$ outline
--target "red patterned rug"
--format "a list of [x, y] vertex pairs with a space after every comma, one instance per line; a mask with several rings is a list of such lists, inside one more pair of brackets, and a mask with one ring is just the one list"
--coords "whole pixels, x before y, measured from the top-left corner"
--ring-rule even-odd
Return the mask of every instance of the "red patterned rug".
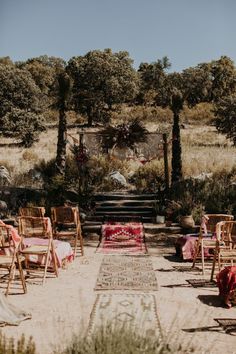
[[102, 239], [99, 244], [96, 252], [100, 253], [111, 254], [136, 254], [134, 255], [143, 254], [147, 254], [147, 249], [144, 240], [144, 228], [142, 223], [128, 223], [124, 224], [118, 223], [107, 223], [102, 226]]

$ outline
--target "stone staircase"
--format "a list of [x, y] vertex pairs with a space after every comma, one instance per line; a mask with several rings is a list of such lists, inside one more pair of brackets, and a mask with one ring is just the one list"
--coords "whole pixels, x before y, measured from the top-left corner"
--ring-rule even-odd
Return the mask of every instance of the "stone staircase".
[[[123, 192], [101, 193], [94, 195], [94, 209], [92, 215], [87, 215], [85, 221], [82, 226], [83, 230], [83, 233], [100, 233], [101, 225], [106, 221], [115, 221], [120, 222], [139, 221], [143, 223], [145, 228], [148, 232], [155, 233], [165, 232], [165, 225], [161, 225], [155, 224], [155, 217], [156, 215], [155, 206], [157, 202], [157, 198], [156, 194], [139, 194]], [[175, 231], [179, 232], [180, 227]], [[175, 230], [172, 227], [174, 234]]]
[[150, 222], [148, 223], [154, 222], [155, 214], [156, 194], [136, 194], [125, 192], [115, 193], [101, 193], [94, 195], [94, 206], [93, 213], [87, 216], [84, 224], [83, 225], [83, 230], [89, 232], [91, 229], [91, 232], [95, 232], [95, 230], [101, 227], [101, 224], [108, 220], [125, 222], [138, 220], [144, 223]]
[[104, 217], [107, 221], [110, 217], [112, 220], [119, 221], [121, 220], [125, 222], [135, 218], [140, 219], [143, 223], [148, 222], [153, 222], [155, 217], [155, 205], [157, 201], [155, 194], [129, 194], [124, 192], [122, 193], [110, 193], [98, 194], [94, 196], [95, 207], [93, 215], [90, 216], [92, 220], [100, 221], [104, 221]]

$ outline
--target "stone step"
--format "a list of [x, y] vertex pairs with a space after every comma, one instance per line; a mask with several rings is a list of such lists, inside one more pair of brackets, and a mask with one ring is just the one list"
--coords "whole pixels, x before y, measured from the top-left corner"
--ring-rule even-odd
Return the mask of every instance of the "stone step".
[[[134, 220], [140, 221], [140, 217], [143, 223], [150, 223], [154, 222], [155, 217], [149, 216], [141, 216], [143, 217], [137, 216], [139, 217], [135, 218], [135, 215], [130, 215], [124, 214], [126, 215], [110, 215], [112, 221], [123, 222], [136, 221]], [[94, 215], [90, 216], [87, 216], [86, 219], [87, 222], [91, 221], [95, 222], [102, 222], [102, 223], [109, 219], [109, 215]]]
[[94, 215], [111, 215], [115, 217], [116, 216], [126, 216], [124, 215], [131, 216], [151, 216], [154, 214], [152, 210], [128, 210], [130, 211], [123, 210], [119, 210], [117, 209], [112, 211], [109, 209], [110, 210], [102, 211], [95, 211]]
[[157, 234], [161, 233], [172, 234], [182, 234], [182, 229], [178, 224], [174, 224], [170, 226], [166, 226], [165, 224], [157, 224], [147, 223], [144, 225], [145, 229], [145, 233], [146, 232], [150, 234]]
[[136, 194], [118, 193], [104, 193], [100, 194], [95, 194], [92, 198], [96, 201], [105, 201], [109, 200], [113, 201], [114, 200], [156, 200], [157, 197], [156, 194]]
[[126, 199], [128, 200], [119, 200], [101, 201], [96, 201], [96, 206], [101, 207], [107, 207], [112, 206], [110, 207], [117, 206], [154, 206], [152, 207], [156, 206], [157, 202], [156, 200], [130, 200]]
[[152, 213], [155, 212], [154, 208], [149, 206], [144, 207], [142, 206], [122, 206], [118, 205], [116, 206], [100, 206], [95, 208], [95, 213], [102, 212], [105, 214], [108, 212], [122, 212], [132, 213], [136, 211], [140, 213], [144, 212], [144, 213], [148, 212]]

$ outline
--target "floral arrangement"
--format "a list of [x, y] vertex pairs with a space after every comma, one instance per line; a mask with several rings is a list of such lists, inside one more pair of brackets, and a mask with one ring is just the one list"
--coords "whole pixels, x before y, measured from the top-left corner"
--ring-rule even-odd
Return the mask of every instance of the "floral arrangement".
[[115, 126], [110, 126], [104, 129], [102, 133], [102, 144], [104, 148], [112, 149], [115, 146], [121, 148], [128, 147], [132, 149], [134, 148], [135, 144], [146, 141], [146, 135], [148, 132], [146, 128], [135, 118], [133, 121]]
[[71, 150], [75, 157], [76, 162], [79, 168], [80, 167], [81, 167], [87, 163], [89, 159], [89, 155], [88, 150], [84, 144], [82, 144], [78, 145], [74, 144], [71, 149]]

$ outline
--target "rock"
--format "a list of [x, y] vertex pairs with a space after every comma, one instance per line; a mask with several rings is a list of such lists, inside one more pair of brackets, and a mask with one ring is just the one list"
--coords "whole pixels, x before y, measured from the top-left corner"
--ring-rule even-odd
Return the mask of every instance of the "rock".
[[0, 184], [4, 185], [12, 183], [11, 182], [10, 174], [7, 168], [3, 166], [0, 166]]
[[8, 215], [8, 207], [6, 202], [2, 200], [0, 200], [0, 217], [3, 218], [7, 217]]
[[127, 182], [125, 177], [119, 172], [117, 171], [113, 171], [115, 172], [111, 172], [109, 175], [109, 179], [110, 178], [118, 182], [123, 186], [125, 187], [127, 186]]

